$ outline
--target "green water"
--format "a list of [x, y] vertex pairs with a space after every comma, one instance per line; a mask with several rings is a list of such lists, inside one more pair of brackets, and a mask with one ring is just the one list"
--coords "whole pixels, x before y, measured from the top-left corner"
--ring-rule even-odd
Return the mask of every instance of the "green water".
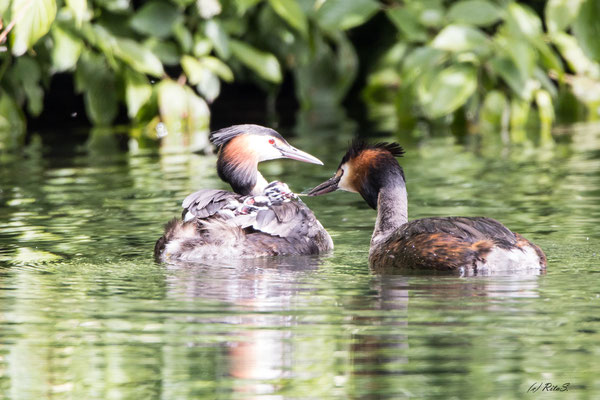
[[[0, 397], [10, 399], [208, 399], [485, 398], [600, 398], [600, 262], [600, 129], [579, 129], [568, 142], [550, 148], [453, 145], [450, 140], [430, 140], [418, 146], [409, 144], [403, 163], [408, 180], [410, 218], [449, 215], [490, 215], [539, 244], [549, 257], [548, 274], [535, 276], [376, 276], [367, 267], [368, 243], [376, 214], [355, 194], [341, 193], [305, 200], [332, 235], [337, 247], [332, 256], [213, 262], [195, 265], [160, 265], [151, 260], [152, 248], [163, 223], [180, 212], [179, 204], [187, 194], [200, 188], [225, 187], [215, 175], [214, 156], [144, 153], [120, 153], [85, 147], [0, 165]], [[260, 168], [266, 177], [287, 181], [295, 191], [306, 190], [332, 175], [347, 141], [328, 139], [320, 143], [306, 139], [294, 143], [326, 161], [326, 167], [301, 164], [289, 160], [266, 163]], [[527, 392], [528, 388], [541, 382], [567, 386], [568, 392]]]

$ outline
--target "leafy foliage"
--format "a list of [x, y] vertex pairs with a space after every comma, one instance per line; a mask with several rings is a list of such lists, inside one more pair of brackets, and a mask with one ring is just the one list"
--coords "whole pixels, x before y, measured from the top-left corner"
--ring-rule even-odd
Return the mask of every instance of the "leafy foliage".
[[295, 81], [296, 94], [302, 109], [330, 110], [332, 120], [358, 74], [359, 59], [347, 31], [367, 23], [376, 15], [384, 16], [396, 33], [396, 38], [372, 38], [380, 46], [389, 46], [368, 68], [363, 95], [371, 117], [380, 122], [381, 129], [410, 132], [421, 118], [445, 126], [460, 121], [478, 125], [484, 132], [511, 131], [513, 140], [523, 140], [522, 127], [536, 120], [543, 138], [549, 139], [551, 126], [561, 114], [558, 106], [574, 96], [595, 115], [600, 104], [600, 75], [597, 19], [600, 14], [600, 0], [548, 0], [542, 16], [526, 5], [515, 1], [463, 0], [458, 2], [403, 0], [153, 0], [136, 6], [128, 0], [2, 0], [0, 6], [0, 114], [1, 146], [6, 149], [20, 145], [25, 127], [26, 116], [37, 116], [42, 112], [44, 95], [55, 73], [72, 73], [76, 90], [83, 95], [88, 119], [95, 125], [110, 126], [123, 111], [137, 128], [134, 135], [161, 136], [166, 132], [181, 137], [180, 143], [204, 144], [210, 116], [209, 106], [220, 94], [222, 82], [251, 80], [273, 97], [288, 70]]
[[[373, 117], [380, 119], [382, 128], [393, 130], [412, 130], [419, 119], [438, 120], [443, 124], [465, 121], [476, 124], [485, 132], [511, 131], [512, 140], [524, 140], [523, 127], [533, 122], [539, 126], [542, 140], [551, 140], [550, 129], [556, 118], [555, 105], [560, 102], [559, 96], [566, 92], [560, 88], [567, 85], [582, 103], [587, 105], [592, 114], [596, 114], [598, 97], [591, 82], [599, 82], [598, 17], [600, 13], [600, 2], [593, 0], [549, 0], [545, 8], [545, 23], [529, 6], [512, 1], [501, 3], [489, 0], [465, 0], [447, 5], [441, 1], [431, 0], [426, 2], [408, 1], [392, 5], [386, 12], [389, 19], [397, 28], [398, 42], [405, 44], [401, 52], [396, 45], [389, 49], [372, 68], [363, 95]], [[390, 102], [396, 105], [381, 114], [381, 109]], [[584, 80], [588, 90], [582, 90]]]
[[0, 16], [6, 23], [0, 39], [8, 34], [7, 48], [0, 50], [0, 87], [2, 91], [2, 129], [17, 130], [11, 137], [23, 136], [26, 116], [18, 109], [26, 105], [27, 115], [40, 115], [44, 89], [48, 87], [53, 74], [66, 72], [73, 75], [76, 91], [83, 95], [87, 117], [94, 125], [107, 126], [113, 124], [123, 104], [133, 125], [140, 127], [136, 132], [154, 137], [165, 132], [187, 134], [193, 138], [180, 141], [203, 143], [210, 116], [208, 105], [220, 95], [222, 81], [231, 82], [235, 79], [254, 80], [269, 93], [275, 93], [283, 79], [284, 69], [292, 70], [297, 81], [298, 95], [304, 107], [310, 107], [317, 95], [323, 103], [339, 105], [354, 79], [358, 63], [352, 46], [343, 32], [364, 23], [379, 10], [376, 0], [353, 0], [317, 2], [306, 0], [153, 0], [136, 7], [129, 0], [114, 0], [5, 0], [0, 5]]

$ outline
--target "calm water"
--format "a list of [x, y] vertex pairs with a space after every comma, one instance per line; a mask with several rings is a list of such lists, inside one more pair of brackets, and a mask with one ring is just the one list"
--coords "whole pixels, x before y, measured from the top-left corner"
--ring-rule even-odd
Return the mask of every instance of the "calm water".
[[[335, 239], [334, 255], [186, 265], [159, 265], [152, 261], [152, 248], [164, 222], [179, 213], [180, 200], [198, 188], [225, 187], [216, 176], [213, 156], [143, 153], [114, 155], [110, 143], [94, 144], [60, 156], [50, 154], [0, 166], [0, 395], [8, 399], [194, 399], [457, 398], [600, 398], [600, 129], [579, 129], [570, 143], [544, 148], [457, 147], [448, 140], [431, 140], [420, 146], [409, 146], [403, 163], [407, 175], [411, 218], [442, 215], [488, 215], [537, 242], [549, 257], [548, 273], [540, 276], [375, 276], [367, 267], [368, 245], [375, 215], [356, 194], [340, 193], [305, 200]], [[331, 176], [346, 146], [346, 138], [313, 144], [300, 138], [295, 144], [327, 161], [325, 167], [300, 164], [289, 160], [266, 163], [260, 168], [266, 177], [283, 179], [299, 192]], [[542, 382], [567, 387], [568, 392], [526, 392]]]

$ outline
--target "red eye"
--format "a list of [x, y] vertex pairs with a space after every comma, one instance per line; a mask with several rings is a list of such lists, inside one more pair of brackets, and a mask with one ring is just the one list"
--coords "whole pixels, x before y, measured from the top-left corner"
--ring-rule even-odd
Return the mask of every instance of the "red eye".
[[269, 144], [274, 145], [275, 144], [275, 140], [271, 138], [271, 140], [270, 138], [269, 141], [268, 140]]

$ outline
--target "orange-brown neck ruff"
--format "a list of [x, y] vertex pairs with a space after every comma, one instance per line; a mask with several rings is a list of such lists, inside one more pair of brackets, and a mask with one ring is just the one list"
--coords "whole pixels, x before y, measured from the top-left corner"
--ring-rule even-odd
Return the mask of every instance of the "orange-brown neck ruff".
[[369, 149], [362, 152], [356, 157], [350, 161], [350, 167], [349, 171], [351, 174], [349, 177], [349, 183], [358, 193], [367, 180], [371, 165], [375, 165], [377, 163], [377, 159], [381, 152], [380, 150]]
[[219, 153], [217, 164], [217, 169], [219, 177], [224, 181], [230, 184], [236, 193], [244, 195], [250, 194], [257, 182], [259, 173], [257, 167], [259, 158], [259, 154], [253, 147], [249, 135], [243, 134], [232, 139], [222, 147]]
[[383, 187], [405, 187], [405, 180], [403, 171], [394, 156], [387, 150], [379, 148], [369, 148], [362, 151], [348, 161], [347, 173], [349, 173], [348, 180], [348, 184], [355, 190], [360, 193], [365, 200], [373, 209], [377, 208], [379, 192]]

